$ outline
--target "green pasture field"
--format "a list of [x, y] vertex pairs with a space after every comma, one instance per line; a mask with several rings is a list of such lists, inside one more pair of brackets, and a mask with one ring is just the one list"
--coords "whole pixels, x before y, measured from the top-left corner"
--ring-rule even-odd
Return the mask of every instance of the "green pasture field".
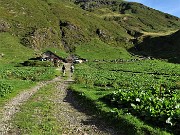
[[56, 76], [61, 74], [54, 70], [56, 69], [52, 67], [1, 67], [0, 70], [0, 104], [2, 105], [9, 99], [15, 96], [23, 90], [27, 89], [33, 86], [38, 82], [41, 81], [50, 80], [54, 78]]
[[[132, 119], [131, 116], [133, 116], [134, 122], [130, 120], [128, 121], [132, 124], [133, 122], [136, 128], [137, 128], [136, 132], [141, 132], [138, 134], [143, 134], [143, 129], [147, 129], [142, 125], [147, 125], [154, 128], [154, 130], [151, 134], [155, 134], [159, 131], [155, 130], [157, 128], [165, 131], [176, 134], [179, 132], [180, 110], [179, 112], [180, 100], [180, 65], [176, 64], [167, 63], [164, 61], [154, 60], [150, 60], [146, 59], [144, 60], [140, 60], [132, 61], [132, 60], [120, 62], [106, 62], [102, 61], [96, 62], [91, 62], [84, 64], [76, 65], [75, 77], [76, 84], [72, 85], [72, 89], [79, 92], [82, 97], [86, 97], [94, 103], [96, 103], [97, 108], [101, 110], [108, 110], [108, 115], [112, 115], [112, 117], [120, 118], [120, 120], [125, 119]], [[129, 131], [131, 135], [134, 131]], [[153, 130], [148, 127], [147, 130]]]

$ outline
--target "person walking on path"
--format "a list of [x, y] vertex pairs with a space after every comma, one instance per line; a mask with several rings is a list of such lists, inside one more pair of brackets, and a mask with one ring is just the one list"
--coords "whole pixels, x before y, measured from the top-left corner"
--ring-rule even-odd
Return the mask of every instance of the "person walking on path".
[[65, 72], [66, 68], [63, 64], [62, 68], [63, 78], [65, 76]]
[[74, 66], [72, 64], [70, 68], [71, 76], [71, 78], [74, 72]]

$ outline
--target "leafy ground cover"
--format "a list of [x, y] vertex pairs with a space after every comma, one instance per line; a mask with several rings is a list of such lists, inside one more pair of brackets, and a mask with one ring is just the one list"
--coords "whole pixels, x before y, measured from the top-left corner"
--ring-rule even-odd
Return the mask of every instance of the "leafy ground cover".
[[55, 75], [55, 73], [56, 73], [54, 68], [50, 67], [51, 68], [41, 67], [11, 67], [13, 68], [8, 68], [2, 69], [0, 70], [1, 74], [0, 78], [5, 79], [15, 79], [26, 80], [37, 81], [48, 80], [52, 79]]
[[54, 68], [48, 67], [1, 67], [0, 70], [0, 80], [1, 78], [0, 85], [0, 103], [2, 104], [6, 101], [14, 96], [15, 96], [22, 90], [27, 89], [33, 86], [38, 82], [41, 81], [54, 79], [53, 78], [57, 75], [61, 73], [56, 72]]
[[[94, 102], [101, 102], [110, 108], [109, 113], [117, 113], [119, 117], [125, 117], [128, 115], [136, 117], [147, 124], [155, 128], [160, 128], [169, 132], [176, 134], [179, 132], [179, 126], [178, 124], [180, 119], [179, 116], [180, 115], [179, 108], [179, 100], [180, 94], [179, 92], [180, 88], [179, 84], [180, 80], [179, 73], [180, 66], [177, 64], [171, 64], [164, 62], [156, 60], [139, 60], [141, 61], [116, 63], [110, 62], [91, 62], [87, 64], [81, 65], [76, 66], [76, 84], [71, 88], [80, 92], [84, 96], [89, 98]], [[103, 106], [100, 107], [102, 110]]]
[[28, 80], [10, 80], [2, 79], [0, 82], [0, 107], [4, 105], [5, 101], [6, 102], [17, 95], [17, 94], [26, 89], [28, 89], [36, 85], [36, 82], [35, 82]]

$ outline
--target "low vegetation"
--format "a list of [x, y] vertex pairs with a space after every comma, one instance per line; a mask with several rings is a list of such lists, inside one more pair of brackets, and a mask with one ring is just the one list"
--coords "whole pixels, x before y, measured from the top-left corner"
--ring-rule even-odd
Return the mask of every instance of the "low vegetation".
[[[120, 56], [126, 59], [130, 58], [132, 56], [122, 47], [114, 47], [113, 45], [107, 44], [103, 42], [102, 41], [97, 39], [93, 39], [92, 41], [85, 44], [79, 45], [76, 47], [75, 54], [78, 55], [83, 58], [87, 58], [86, 59], [91, 61], [96, 60], [113, 60], [119, 57]], [[111, 57], [109, 57], [109, 54], [111, 54]]]
[[3, 107], [4, 104], [9, 100], [16, 96], [21, 92], [30, 88], [36, 85], [37, 83], [33, 81], [27, 80], [13, 80], [1, 79], [0, 84], [0, 108]]
[[[87, 97], [92, 103], [95, 103], [99, 110], [103, 110], [108, 107], [108, 112], [111, 116], [121, 120], [126, 119], [137, 128], [136, 132], [142, 132], [139, 134], [144, 134], [142, 121], [148, 125], [154, 127], [162, 129], [175, 134], [178, 134], [179, 130], [179, 103], [180, 92], [179, 94], [180, 87], [178, 83], [180, 80], [180, 66], [175, 64], [167, 64], [164, 66], [165, 62], [154, 60], [138, 60], [134, 61], [130, 60], [128, 61], [126, 60], [122, 62], [107, 62], [103, 61], [99, 62], [92, 62], [85, 64], [76, 66], [76, 83], [72, 87], [73, 90], [78, 91], [80, 95]], [[131, 116], [137, 117], [139, 124], [136, 124], [137, 120], [131, 121]], [[148, 132], [150, 132], [152, 128], [147, 128]], [[135, 131], [131, 131], [130, 130], [131, 134]]]
[[46, 80], [50, 80], [54, 78], [57, 74], [61, 74], [59, 73], [57, 73], [53, 67], [1, 67], [0, 70], [0, 80], [1, 78], [0, 85], [0, 104], [2, 104], [7, 100], [12, 97], [15, 96], [24, 89], [27, 89], [35, 85], [37, 82]]
[[55, 83], [54, 83], [40, 89], [35, 95], [31, 97], [31, 99], [21, 107], [21, 112], [17, 114], [14, 120], [13, 119], [13, 124], [17, 126], [13, 128], [20, 130], [18, 132], [22, 134], [60, 134], [61, 132], [61, 128], [60, 124], [55, 117], [54, 113], [56, 106], [52, 101], [48, 100], [51, 99], [54, 94], [56, 93], [55, 88]]
[[[75, 66], [75, 83], [70, 88], [83, 100], [103, 117], [105, 117], [115, 125], [120, 126], [130, 134], [179, 134], [179, 130], [180, 114], [179, 110], [180, 100], [180, 77], [179, 36], [180, 18], [158, 11], [137, 3], [125, 2], [121, 0], [41, 0], [2, 0], [0, 3], [0, 89], [0, 106], [22, 91], [35, 85], [40, 81], [49, 80], [59, 75], [50, 62], [33, 61], [28, 59], [39, 57], [41, 53], [50, 50], [64, 59], [70, 54], [74, 54], [89, 61], [86, 63], [80, 64]], [[41, 91], [28, 102], [24, 105], [22, 113], [18, 114], [15, 122], [23, 132], [21, 133], [38, 134], [42, 132], [46, 134], [61, 132], [55, 125], [58, 123], [51, 116], [54, 105], [48, 101], [48, 97], [54, 91]], [[40, 111], [42, 116], [36, 117], [36, 111]], [[51, 85], [44, 88], [46, 90], [55, 87]], [[48, 94], [46, 99], [40, 98], [44, 94]], [[26, 114], [26, 110], [31, 114], [30, 118]], [[35, 122], [39, 120], [43, 120], [41, 124]], [[28, 109], [34, 107], [34, 112]], [[46, 117], [49, 113], [51, 117]], [[22, 116], [25, 121], [21, 121]], [[37, 101], [39, 95], [40, 97], [39, 101]]]
[[[37, 81], [49, 80], [55, 77], [57, 73], [53, 67], [49, 67], [49, 65], [53, 65], [50, 63], [46, 63], [46, 64], [39, 61], [36, 61], [33, 65], [31, 62], [31, 67], [25, 67], [21, 65], [20, 67], [16, 67], [18, 66], [25, 61], [36, 56], [33, 50], [29, 48], [22, 46], [18, 38], [10, 34], [5, 32], [6, 33], [0, 33], [0, 44], [0, 55], [1, 53], [0, 60], [0, 64], [1, 62], [0, 69], [0, 106], [6, 102], [9, 99], [15, 96], [20, 92], [25, 89], [27, 89], [35, 85]], [[44, 66], [48, 66], [47, 68]]]

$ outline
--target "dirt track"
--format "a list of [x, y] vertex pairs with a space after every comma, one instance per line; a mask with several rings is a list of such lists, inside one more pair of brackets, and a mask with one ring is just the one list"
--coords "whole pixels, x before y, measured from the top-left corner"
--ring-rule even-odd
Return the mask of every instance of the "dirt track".
[[11, 120], [15, 113], [19, 112], [20, 110], [20, 106], [25, 102], [34, 94], [41, 88], [46, 85], [50, 83], [55, 82], [60, 80], [60, 77], [58, 77], [50, 81], [42, 82], [41, 82], [36, 86], [28, 90], [22, 92], [18, 95], [5, 104], [6, 105], [2, 108], [4, 109], [0, 111], [1, 116], [0, 117], [1, 118], [0, 121], [0, 135], [3, 134], [1, 135], [8, 134], [6, 133], [10, 130], [11, 126], [11, 123], [8, 122]]

